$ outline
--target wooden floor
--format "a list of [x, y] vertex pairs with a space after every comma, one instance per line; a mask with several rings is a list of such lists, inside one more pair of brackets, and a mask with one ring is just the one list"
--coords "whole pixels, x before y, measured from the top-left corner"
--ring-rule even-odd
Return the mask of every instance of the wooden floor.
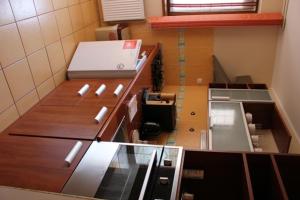
[[[165, 86], [163, 92], [172, 92], [176, 93], [177, 101], [176, 99], [177, 111], [177, 122], [176, 129], [171, 133], [162, 133], [158, 138], [153, 138], [153, 142], [158, 144], [182, 146], [189, 149], [200, 149], [201, 142], [200, 141], [201, 131], [206, 131], [207, 129], [208, 103], [207, 104], [208, 86]], [[193, 111], [196, 115], [190, 115]]]

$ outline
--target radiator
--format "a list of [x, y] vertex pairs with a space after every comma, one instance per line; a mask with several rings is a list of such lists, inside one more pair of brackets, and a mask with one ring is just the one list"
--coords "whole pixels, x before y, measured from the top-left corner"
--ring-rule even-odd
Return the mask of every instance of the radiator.
[[100, 2], [101, 1], [103, 15], [104, 21], [108, 22], [109, 21], [115, 21], [134, 20], [138, 20], [145, 19], [144, 5], [144, 1], [142, 0], [97, 0]]

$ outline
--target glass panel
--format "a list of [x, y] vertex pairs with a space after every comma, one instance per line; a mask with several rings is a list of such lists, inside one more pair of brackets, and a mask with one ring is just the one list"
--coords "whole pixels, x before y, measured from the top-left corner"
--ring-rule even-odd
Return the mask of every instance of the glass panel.
[[[158, 178], [156, 181], [154, 189], [152, 194], [152, 198], [150, 199], [170, 199], [172, 191], [173, 182], [176, 168], [176, 165], [178, 157], [179, 149], [165, 147], [164, 150], [161, 163], [160, 162], [160, 167], [158, 171]], [[159, 178], [162, 177], [166, 177], [170, 180], [168, 184], [161, 184]], [[164, 165], [165, 161], [170, 163], [171, 160], [171, 164], [170, 166], [166, 166]]]
[[272, 100], [270, 95], [268, 91], [266, 90], [251, 90], [251, 91], [248, 95], [248, 99], [251, 100], [256, 100], [256, 99], [268, 101]]
[[272, 101], [272, 99], [268, 91], [269, 90], [264, 90], [246, 89], [210, 89], [211, 96], [211, 100], [213, 96], [221, 97], [230, 97], [230, 100], [243, 101]]
[[210, 114], [213, 126], [212, 127], [212, 149], [218, 151], [249, 151], [251, 150], [245, 125], [243, 119], [243, 114], [240, 103], [234, 102], [211, 102], [211, 107]]
[[157, 160], [159, 160], [158, 155], [161, 155], [162, 148], [157, 147], [145, 146], [130, 146], [120, 145], [119, 149], [114, 156], [107, 170], [97, 191], [95, 196], [96, 198], [111, 199], [111, 200], [118, 199], [138, 199], [141, 191], [147, 170], [154, 150], [157, 150]]

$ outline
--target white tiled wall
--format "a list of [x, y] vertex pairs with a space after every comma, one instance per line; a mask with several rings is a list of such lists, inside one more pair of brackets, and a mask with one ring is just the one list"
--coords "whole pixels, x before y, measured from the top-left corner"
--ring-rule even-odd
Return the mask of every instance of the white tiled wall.
[[2, 131], [22, 115], [57, 86], [65, 80], [67, 66], [71, 59], [77, 44], [81, 41], [90, 41], [95, 40], [94, 30], [98, 26], [100, 21], [97, 2], [96, 0], [0, 0], [0, 132]]

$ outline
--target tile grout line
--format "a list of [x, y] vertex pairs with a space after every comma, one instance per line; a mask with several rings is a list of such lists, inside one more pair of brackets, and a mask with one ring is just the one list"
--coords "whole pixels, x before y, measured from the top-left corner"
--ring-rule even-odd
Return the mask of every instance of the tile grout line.
[[[50, 63], [49, 57], [46, 48], [47, 47], [59, 41], [62, 43], [61, 39], [63, 38], [61, 36], [59, 32], [60, 39], [46, 45], [43, 37], [43, 47], [28, 54], [26, 53], [24, 43], [22, 39], [18, 23], [19, 22], [33, 18], [37, 18], [39, 25], [39, 29], [42, 35], [40, 22], [38, 17], [42, 15], [47, 14], [53, 12], [54, 14], [55, 15], [55, 11], [62, 9], [67, 8], [69, 14], [69, 7], [77, 5], [81, 5], [82, 3], [80, 2], [76, 4], [55, 10], [55, 9], [51, 0], [52, 7], [53, 5], [53, 10], [45, 13], [39, 14], [37, 12], [36, 6], [34, 1], [32, 0], [32, 2], [34, 6], [35, 11], [35, 15], [18, 21], [16, 18], [11, 5], [11, 3], [9, 0], [8, 2], [12, 11], [12, 14], [14, 18], [14, 22], [6, 24], [1, 25], [2, 28], [2, 26], [6, 26], [11, 24], [15, 24], [16, 27], [18, 32], [18, 36], [20, 39], [23, 48], [24, 56], [24, 57], [4, 67], [2, 66], [2, 71], [13, 101], [13, 104], [10, 105], [2, 111], [0, 113], [1, 114], [3, 113], [13, 106], [15, 106], [19, 117], [21, 116], [19, 109], [17, 107], [17, 103], [23, 98], [30, 93], [35, 90], [37, 94], [39, 101], [41, 100], [40, 96], [37, 91], [37, 87], [40, 86], [51, 78], [55, 77], [54, 76]], [[7, 80], [7, 77], [3, 70], [21, 61], [25, 60], [29, 68], [30, 73], [34, 84], [34, 88], [33, 88], [17, 100], [13, 97], [11, 88]], [[47, 79], [37, 86], [36, 85], [34, 81], [33, 74], [27, 57], [43, 49], [45, 49], [47, 56], [47, 60], [48, 60], [52, 76], [47, 78]], [[72, 28], [72, 33], [69, 33], [71, 34], [64, 36], [67, 37], [76, 32], [81, 31], [96, 22], [96, 20], [91, 20], [93, 21], [89, 24], [84, 26], [76, 31], [73, 30], [73, 26], [71, 22]], [[55, 16], [55, 20], [57, 28], [58, 28], [57, 20]], [[60, 72], [63, 69], [60, 69], [56, 74]], [[65, 56], [64, 54], [64, 59], [66, 64]], [[82, 10], [80, 9], [80, 10], [82, 14]], [[70, 13], [69, 16], [70, 18]], [[56, 83], [55, 86], [56, 88]]]
[[[17, 20], [15, 16], [15, 12], [14, 14], [13, 10], [10, 0], [9, 3], [12, 11], [13, 17], [14, 15], [15, 22], [14, 22], [15, 24], [19, 35], [18, 36], [21, 42], [23, 49], [23, 50], [25, 57], [19, 60], [20, 61], [24, 59], [26, 59], [26, 61], [28, 65], [30, 72], [32, 80], [33, 82], [33, 76], [27, 60], [27, 58], [24, 46], [21, 36], [17, 22]], [[17, 101], [12, 94], [12, 91], [11, 86], [10, 86], [8, 81], [7, 80], [6, 74], [4, 73], [5, 78], [8, 85], [9, 90], [10, 90], [12, 98], [13, 98], [14, 105], [16, 108], [17, 112], [20, 118], [21, 114], [18, 108], [17, 107]], [[20, 100], [24, 97], [22, 97], [17, 100]], [[32, 1], [34, 4], [33, 0]], [[17, 63], [16, 61], [15, 63]]]

